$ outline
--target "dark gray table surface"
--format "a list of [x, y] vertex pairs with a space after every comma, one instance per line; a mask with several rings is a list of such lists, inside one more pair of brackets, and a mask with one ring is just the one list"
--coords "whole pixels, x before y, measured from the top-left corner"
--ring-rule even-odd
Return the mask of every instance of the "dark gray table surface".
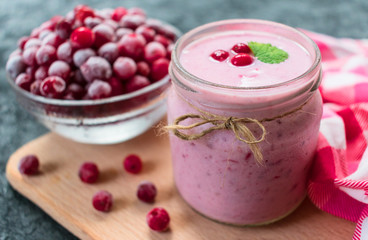
[[[16, 48], [17, 38], [29, 34], [32, 29], [56, 14], [61, 15], [66, 14], [73, 6], [83, 1], [69, 0], [0, 0], [0, 139], [0, 240], [11, 239], [77, 239], [35, 205], [12, 189], [5, 178], [5, 167], [8, 158], [15, 150], [31, 140], [47, 132], [47, 130], [21, 109], [15, 101], [15, 97], [5, 79], [4, 67], [8, 56], [12, 50]], [[254, 18], [271, 20], [306, 29], [331, 35], [337, 37], [368, 38], [368, 0], [278, 0], [141, 0], [126, 0], [122, 1], [110, 0], [94, 0], [82, 2], [97, 8], [114, 7], [121, 5], [128, 7], [136, 6], [144, 8], [150, 17], [159, 18], [176, 26], [185, 33], [190, 29], [205, 23], [218, 20], [232, 18]]]

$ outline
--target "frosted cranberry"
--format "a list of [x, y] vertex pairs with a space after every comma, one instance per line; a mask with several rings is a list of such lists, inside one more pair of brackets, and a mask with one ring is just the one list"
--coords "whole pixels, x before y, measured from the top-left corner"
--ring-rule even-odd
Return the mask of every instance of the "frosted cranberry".
[[55, 24], [55, 28], [57, 24], [58, 23], [63, 20], [64, 20], [64, 17], [59, 15], [56, 15], [52, 17], [49, 21]]
[[134, 59], [138, 59], [142, 57], [144, 51], [144, 47], [146, 43], [145, 39], [140, 35], [139, 34], [131, 33], [133, 34], [128, 34], [124, 35], [120, 41], [118, 43], [119, 51], [122, 55], [130, 57]]
[[71, 70], [69, 65], [65, 62], [60, 60], [53, 62], [50, 66], [48, 70], [48, 75], [51, 76], [56, 76], [60, 77], [64, 80], [66, 81], [69, 79], [69, 75]]
[[65, 41], [61, 38], [55, 33], [51, 33], [47, 35], [42, 41], [42, 45], [50, 45], [56, 48]]
[[96, 26], [95, 26], [92, 31], [94, 32], [95, 36], [95, 41], [94, 46], [96, 46], [98, 48], [104, 44], [108, 42], [110, 42], [114, 41], [114, 38], [115, 36], [113, 28], [108, 25], [104, 24], [100, 24]]
[[93, 183], [97, 181], [99, 174], [99, 170], [96, 164], [92, 162], [85, 162], [80, 166], [78, 174], [81, 181], [85, 182], [86, 183]]
[[174, 44], [170, 44], [167, 48], [167, 54], [166, 58], [170, 60], [171, 60], [172, 51], [174, 50], [174, 46], [176, 46]]
[[38, 68], [37, 66], [30, 66], [26, 68], [25, 73], [29, 75], [33, 80], [35, 76], [35, 73]]
[[120, 80], [114, 77], [113, 77], [108, 80], [108, 81], [110, 85], [112, 90], [111, 92], [111, 96], [116, 96], [120, 95], [124, 93], [124, 89], [123, 85]]
[[142, 76], [138, 75], [135, 75], [135, 76], [127, 81], [126, 86], [126, 90], [128, 93], [131, 92], [138, 90], [147, 86], [151, 84], [147, 77]]
[[128, 57], [120, 57], [114, 62], [113, 67], [113, 69], [116, 76], [123, 80], [126, 80], [133, 76], [136, 72], [137, 71], [137, 67], [135, 61], [132, 59]]
[[166, 57], [167, 52], [166, 51], [165, 47], [160, 43], [156, 42], [149, 42], [145, 47], [144, 52], [144, 56], [145, 60], [149, 62], [153, 62], [158, 59]]
[[157, 29], [155, 29], [157, 33], [162, 35], [171, 40], [172, 41], [174, 41], [176, 38], [175, 30], [170, 26], [161, 24], [161, 25], [158, 26]]
[[72, 24], [68, 21], [64, 19], [63, 19], [58, 22], [57, 23], [55, 27], [55, 32], [59, 37], [63, 39], [67, 39], [70, 35], [72, 31]]
[[163, 46], [167, 47], [173, 42], [164, 36], [159, 34], [157, 34], [156, 36], [155, 34], [154, 41], [161, 43]]
[[86, 27], [79, 27], [73, 31], [70, 37], [71, 42], [72, 46], [74, 46], [78, 48], [87, 48], [92, 46], [95, 40], [95, 35], [92, 30]]
[[82, 22], [88, 17], [94, 17], [95, 15], [93, 9], [85, 5], [79, 5], [74, 8], [74, 15], [75, 19], [76, 19]]
[[139, 184], [137, 191], [137, 198], [144, 202], [150, 203], [154, 202], [157, 192], [155, 185], [153, 183], [148, 181], [144, 181]]
[[146, 42], [150, 42], [154, 40], [156, 32], [151, 28], [150, 28], [147, 26], [142, 25], [138, 27], [135, 31], [136, 33], [141, 35], [145, 38]]
[[87, 17], [84, 21], [85, 26], [91, 29], [94, 29], [92, 28], [102, 23], [102, 20], [96, 17]]
[[35, 38], [31, 38], [25, 43], [24, 48], [25, 49], [32, 47], [40, 47], [42, 43], [41, 40]]
[[92, 82], [95, 79], [107, 80], [108, 79], [112, 76], [112, 70], [110, 65], [108, 61], [105, 59], [101, 57], [93, 56], [88, 59], [80, 68], [82, 73], [84, 77], [88, 82]]
[[118, 22], [119, 21], [120, 21], [123, 16], [127, 14], [127, 9], [122, 7], [118, 7], [116, 8], [115, 8], [111, 16], [111, 20], [112, 18], [113, 20]]
[[127, 15], [123, 16], [120, 22], [120, 25], [123, 27], [134, 29], [135, 29], [141, 25], [145, 23], [146, 18], [144, 16], [140, 15]]
[[32, 82], [32, 77], [29, 75], [25, 73], [22, 73], [18, 75], [15, 81], [15, 84], [22, 88], [23, 89], [27, 91], [31, 90], [30, 89], [30, 86]]
[[57, 76], [49, 76], [43, 80], [40, 87], [40, 91], [41, 95], [50, 98], [60, 98], [65, 90], [66, 86], [66, 85], [65, 81], [61, 78]]
[[6, 71], [11, 79], [15, 80], [17, 76], [25, 70], [26, 66], [26, 65], [23, 61], [22, 56], [18, 55], [16, 55], [9, 58], [6, 64]]
[[21, 56], [22, 54], [22, 50], [18, 49], [16, 49], [10, 53], [9, 58], [11, 58], [15, 56]]
[[51, 33], [53, 32], [47, 29], [45, 31], [44, 29], [41, 33], [40, 31], [39, 38], [42, 42], [46, 37], [47, 36]]
[[47, 45], [43, 45], [37, 50], [36, 54], [36, 58], [37, 64], [41, 65], [45, 64], [49, 64], [55, 60], [56, 58], [56, 50], [53, 46]]
[[124, 169], [128, 172], [134, 174], [138, 174], [142, 169], [142, 162], [139, 156], [132, 154], [126, 157], [123, 162]]
[[72, 77], [71, 81], [72, 81], [79, 84], [80, 85], [84, 86], [87, 83], [83, 75], [80, 70], [81, 69], [79, 69], [75, 70], [71, 75], [71, 79]]
[[115, 34], [116, 34], [117, 39], [120, 40], [124, 35], [133, 33], [133, 30], [128, 28], [121, 28], [117, 29]]
[[37, 172], [38, 174], [39, 166], [39, 161], [36, 155], [26, 155], [20, 159], [20, 161], [18, 165], [18, 170], [19, 170], [21, 174], [30, 175], [35, 175]]
[[148, 76], [150, 72], [150, 68], [148, 64], [149, 63], [143, 62], [145, 61], [141, 61], [137, 63], [137, 74], [144, 76]]
[[98, 10], [95, 12], [96, 16], [97, 17], [101, 19], [110, 19], [112, 15], [114, 10], [110, 8], [103, 8], [105, 9]]
[[118, 58], [119, 54], [118, 48], [117, 44], [112, 42], [107, 42], [109, 43], [106, 43], [99, 48], [98, 53], [99, 56], [104, 58], [111, 63], [112, 63]]
[[145, 11], [143, 9], [135, 7], [128, 9], [127, 14], [130, 15], [139, 15], [145, 17], [146, 15]]
[[227, 51], [221, 50], [217, 50], [215, 51], [210, 55], [212, 59], [213, 59], [217, 61], [221, 62], [225, 60], [229, 57], [229, 53]]
[[46, 66], [42, 66], [38, 67], [38, 68], [35, 73], [35, 80], [41, 80], [45, 79], [48, 75], [48, 67]]
[[119, 24], [113, 20], [109, 19], [105, 19], [103, 22], [103, 24], [110, 26], [114, 31], [118, 29], [119, 28]]
[[66, 62], [70, 64], [73, 62], [73, 51], [72, 46], [69, 41], [66, 41], [57, 48], [57, 57], [58, 59]]
[[249, 65], [253, 62], [253, 58], [249, 55], [245, 53], [241, 53], [236, 55], [231, 59], [231, 63], [235, 66], [245, 66]]
[[152, 230], [161, 232], [167, 230], [169, 226], [170, 220], [170, 219], [169, 215], [165, 209], [161, 208], [154, 208], [147, 214], [146, 219], [148, 225]]
[[89, 48], [84, 48], [86, 49], [81, 49], [76, 51], [73, 56], [73, 62], [75, 66], [79, 67], [83, 64], [91, 57], [96, 55], [95, 51]]
[[30, 38], [31, 37], [25, 36], [24, 36], [20, 38], [17, 43], [19, 48], [19, 49], [23, 50], [26, 43]]
[[238, 43], [236, 44], [232, 47], [232, 51], [235, 53], [250, 53], [251, 51], [251, 50], [247, 44], [242, 43]]
[[68, 99], [70, 100], [81, 99], [85, 94], [86, 93], [83, 87], [80, 85], [76, 83], [71, 83], [67, 88], [65, 95], [68, 95], [69, 97]]
[[104, 212], [108, 212], [111, 208], [113, 203], [113, 199], [112, 194], [104, 190], [101, 190], [94, 195], [92, 201], [93, 206], [96, 210]]
[[48, 20], [50, 21], [43, 22], [40, 26], [39, 28], [42, 30], [48, 30], [53, 31], [55, 28], [56, 22], [52, 21]]
[[30, 66], [35, 66], [37, 64], [36, 59], [36, 54], [38, 50], [38, 47], [31, 47], [24, 50], [22, 55], [23, 59], [23, 62]]
[[169, 60], [168, 60], [165, 58], [161, 58], [155, 61], [154, 61], [151, 67], [151, 75], [150, 73], [151, 78], [153, 81], [157, 81], [163, 78], [168, 74]]
[[39, 35], [42, 30], [45, 30], [43, 29], [42, 29], [39, 27], [35, 28], [34, 28], [31, 33], [30, 36], [33, 38], [38, 38]]
[[30, 92], [36, 95], [41, 95], [40, 90], [41, 82], [43, 81], [39, 80], [35, 80], [30, 86]]
[[89, 86], [87, 92], [89, 98], [92, 99], [99, 99], [106, 98], [111, 96], [112, 90], [111, 86], [107, 82], [100, 80], [94, 80]]

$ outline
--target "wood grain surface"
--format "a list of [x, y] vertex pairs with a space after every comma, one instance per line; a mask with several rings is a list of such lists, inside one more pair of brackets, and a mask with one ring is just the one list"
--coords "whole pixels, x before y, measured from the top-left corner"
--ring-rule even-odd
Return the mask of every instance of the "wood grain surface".
[[[53, 218], [75, 235], [81, 239], [116, 240], [238, 240], [248, 239], [257, 240], [269, 240], [340, 239], [351, 239], [355, 227], [354, 223], [335, 217], [319, 210], [311, 204], [309, 200], [305, 200], [297, 210], [287, 217], [280, 221], [266, 226], [256, 227], [235, 227], [217, 223], [203, 217], [192, 210], [181, 198], [175, 188], [172, 175], [169, 144], [167, 136], [158, 136], [153, 129], [130, 141], [114, 145], [90, 145], [74, 142], [52, 133], [47, 134], [27, 144], [16, 151], [9, 159], [6, 170], [7, 179], [13, 187], [23, 195], [35, 203]], [[152, 232], [146, 224], [145, 218], [148, 211], [156, 206], [165, 207], [171, 216], [170, 230], [163, 233]], [[17, 167], [19, 159], [26, 154], [35, 154], [39, 156], [41, 167], [39, 175], [29, 177], [23, 176], [19, 173]], [[136, 198], [136, 186], [143, 180], [149, 180], [155, 183], [158, 190], [158, 195], [154, 204], [147, 204], [140, 201]], [[91, 202], [93, 194], [102, 189], [110, 191], [114, 197], [114, 204], [112, 210], [108, 213], [99, 212], [93, 209]], [[96, 184], [86, 184], [80, 181], [78, 175], [78, 168], [85, 161], [93, 161], [97, 163], [100, 169], [100, 178]], [[122, 167], [122, 159], [131, 152], [140, 155], [144, 165], [143, 172], [137, 176], [125, 172]]]

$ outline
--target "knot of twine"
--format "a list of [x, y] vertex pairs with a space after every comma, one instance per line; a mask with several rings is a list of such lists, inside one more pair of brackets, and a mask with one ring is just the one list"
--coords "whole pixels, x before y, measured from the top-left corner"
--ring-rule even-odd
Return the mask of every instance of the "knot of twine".
[[[285, 117], [295, 112], [300, 110], [308, 101], [307, 101], [295, 109], [274, 117], [270, 118], [265, 118], [261, 120], [246, 117], [242, 118], [233, 117], [233, 116], [228, 117], [215, 114], [201, 110], [189, 103], [188, 104], [202, 114], [186, 114], [179, 117], [175, 119], [173, 125], [165, 126], [165, 129], [173, 131], [174, 134], [181, 139], [186, 140], [195, 140], [200, 138], [216, 130], [231, 130], [236, 138], [240, 141], [244, 142], [248, 145], [254, 156], [256, 160], [259, 164], [263, 164], [263, 156], [258, 144], [259, 143], [265, 140], [266, 130], [262, 122], [270, 121]], [[188, 130], [193, 129], [200, 126], [209, 123], [214, 125], [198, 133], [186, 134], [179, 130]], [[247, 124], [256, 124], [262, 133], [260, 137], [255, 137], [252, 131], [248, 128]], [[186, 126], [179, 123], [187, 119], [198, 119], [203, 120]]]

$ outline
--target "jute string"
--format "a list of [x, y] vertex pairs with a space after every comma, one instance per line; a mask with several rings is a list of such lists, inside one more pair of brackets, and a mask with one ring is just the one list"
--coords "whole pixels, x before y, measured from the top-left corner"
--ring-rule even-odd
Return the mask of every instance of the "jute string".
[[[298, 107], [282, 114], [270, 118], [266, 118], [259, 120], [247, 117], [241, 118], [230, 116], [224, 116], [211, 113], [198, 108], [186, 101], [193, 109], [197, 110], [201, 114], [186, 114], [179, 117], [174, 120], [173, 124], [163, 127], [167, 130], [171, 130], [178, 138], [185, 140], [196, 140], [216, 130], [228, 130], [232, 131], [237, 140], [247, 143], [257, 162], [262, 165], [263, 163], [263, 155], [258, 145], [258, 143], [264, 142], [267, 131], [262, 123], [280, 119], [290, 115], [302, 109], [307, 103], [307, 101]], [[200, 126], [208, 123], [213, 125], [208, 128], [198, 133], [187, 134], [182, 131], [193, 129]], [[258, 137], [255, 136], [248, 126], [250, 124], [254, 124], [261, 130], [262, 134]], [[180, 125], [180, 123], [187, 119], [198, 119], [201, 121], [188, 125]]]

